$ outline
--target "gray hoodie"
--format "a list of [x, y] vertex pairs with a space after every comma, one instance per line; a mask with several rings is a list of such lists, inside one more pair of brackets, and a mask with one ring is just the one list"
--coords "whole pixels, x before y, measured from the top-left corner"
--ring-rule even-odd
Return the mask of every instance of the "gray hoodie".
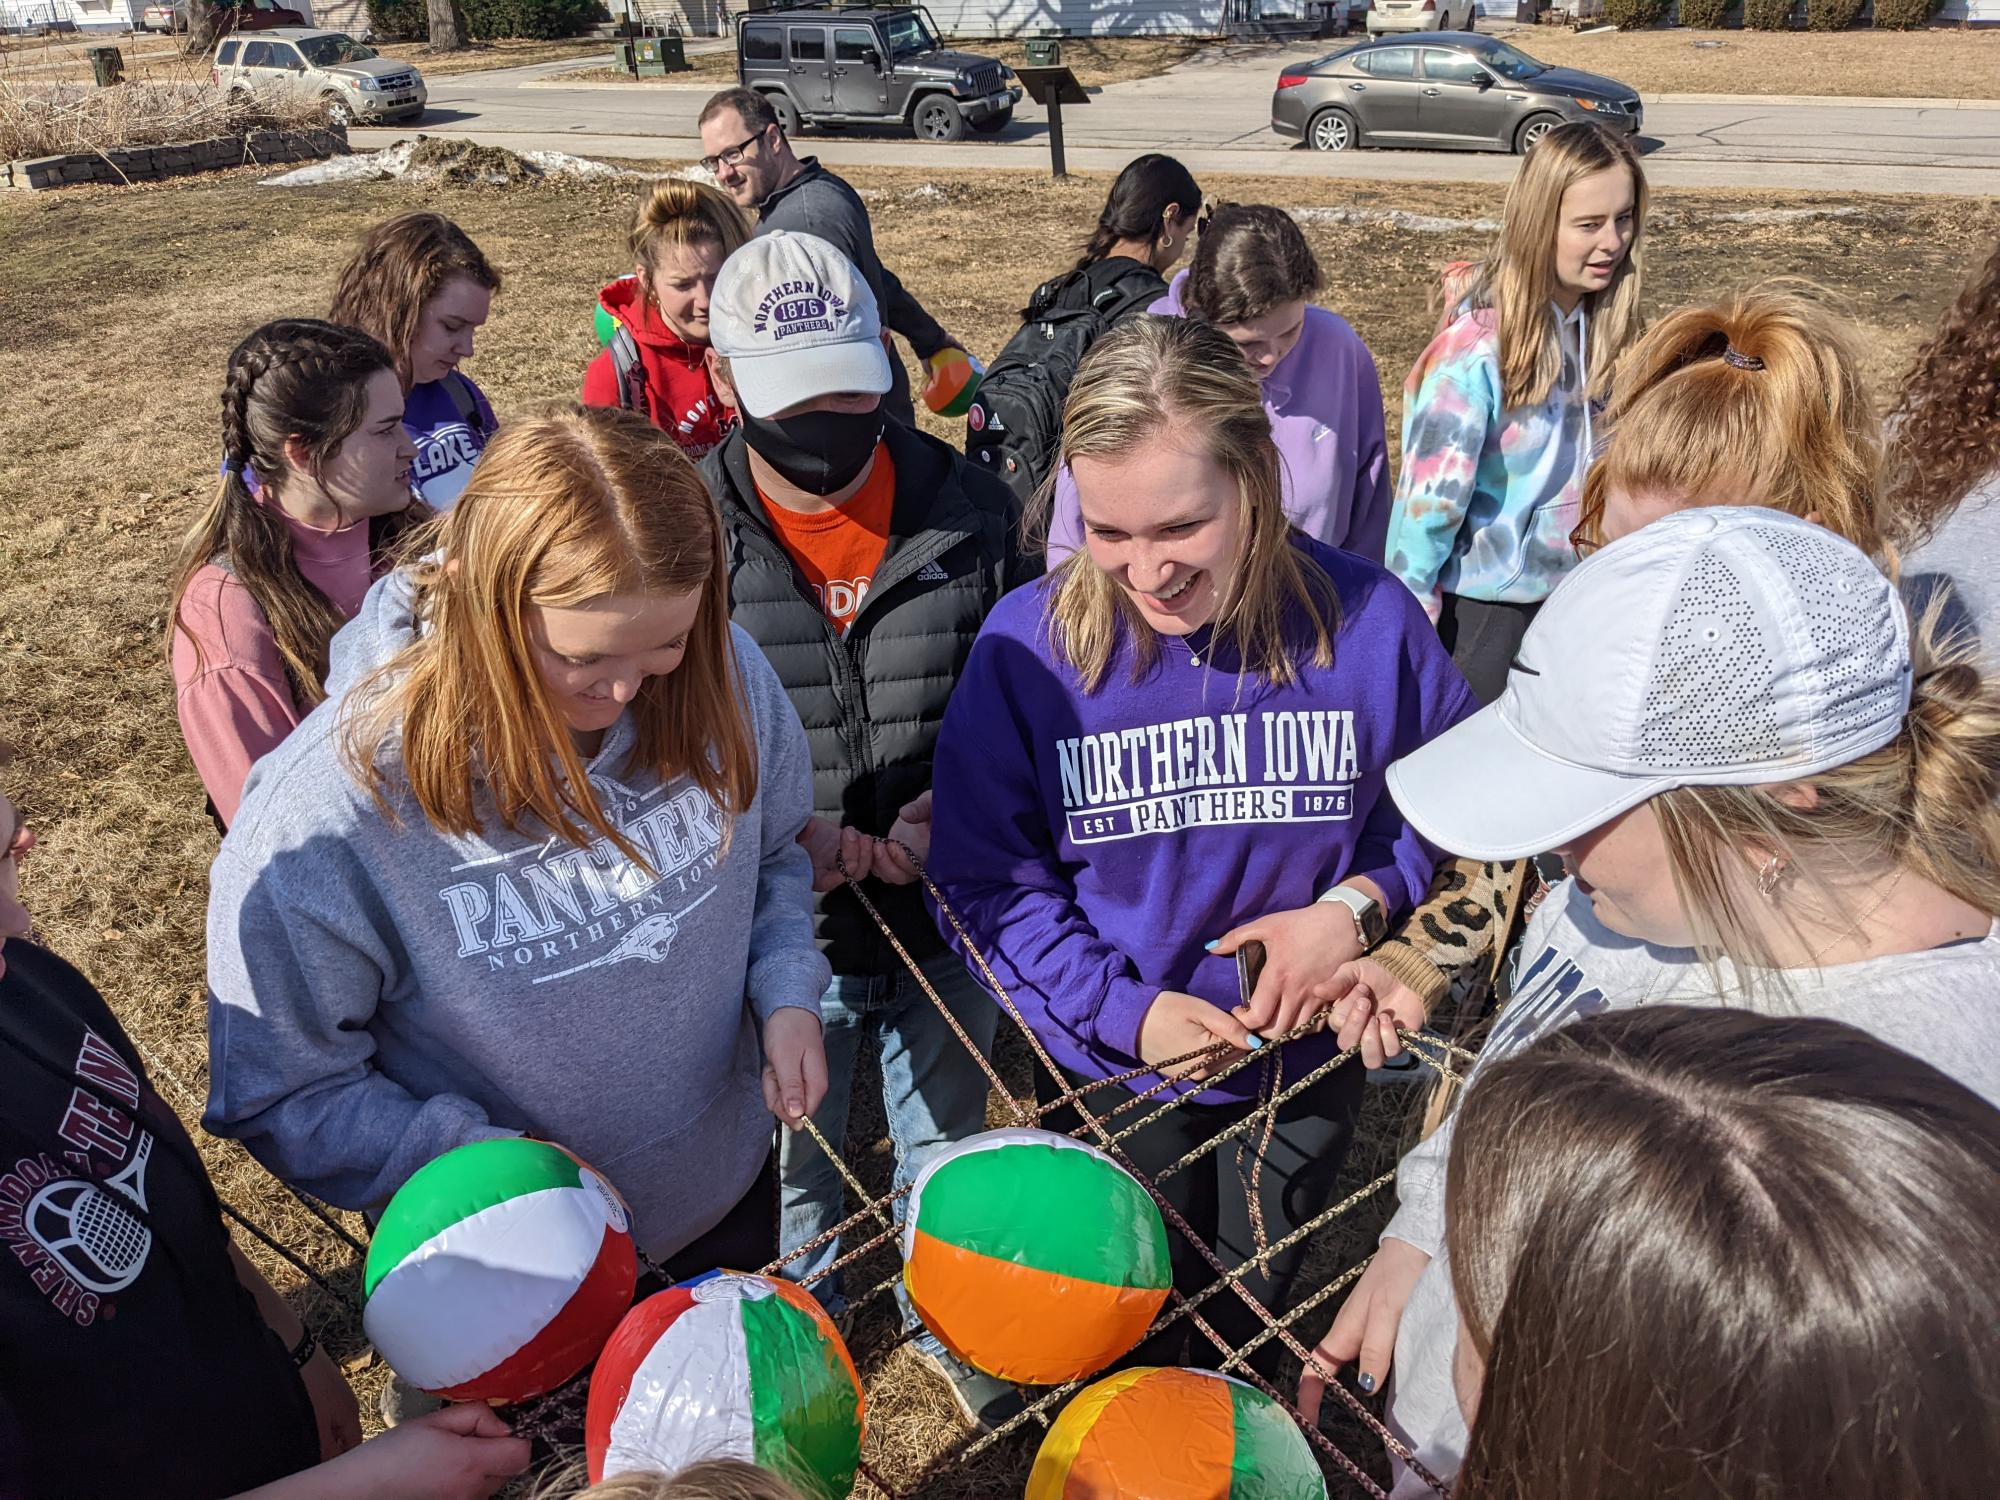
[[[669, 1256], [717, 1223], [748, 1189], [770, 1151], [774, 1122], [762, 1099], [757, 1021], [788, 1005], [814, 1011], [830, 976], [810, 931], [810, 860], [795, 841], [811, 807], [809, 752], [800, 723], [772, 669], [747, 634], [731, 630], [761, 767], [757, 799], [730, 827], [693, 783], [625, 773], [634, 733], [629, 714], [613, 727], [586, 769], [600, 803], [658, 874], [653, 877], [602, 839], [588, 849], [496, 826], [470, 839], [440, 835], [406, 795], [398, 799], [399, 828], [382, 815], [339, 755], [343, 695], [329, 700], [256, 767], [212, 873], [208, 929], [211, 1084], [205, 1126], [239, 1140], [281, 1179], [343, 1207], [379, 1206], [422, 1164], [465, 1141], [525, 1131], [563, 1144], [608, 1177], [629, 1200], [641, 1249]], [[379, 586], [341, 641], [346, 684], [413, 638], [403, 589]]]

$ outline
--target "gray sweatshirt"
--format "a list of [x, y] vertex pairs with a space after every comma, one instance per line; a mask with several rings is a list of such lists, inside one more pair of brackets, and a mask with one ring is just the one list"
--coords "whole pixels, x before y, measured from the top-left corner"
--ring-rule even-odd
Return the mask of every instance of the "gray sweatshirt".
[[[809, 755], [802, 727], [773, 671], [747, 634], [732, 631], [760, 763], [758, 797], [731, 827], [693, 783], [626, 773], [633, 722], [621, 718], [586, 768], [599, 802], [657, 873], [652, 875], [600, 839], [590, 849], [498, 827], [469, 839], [438, 834], [405, 793], [393, 828], [338, 753], [345, 696], [328, 701], [258, 765], [212, 872], [208, 926], [211, 1081], [205, 1126], [240, 1140], [279, 1178], [345, 1208], [379, 1206], [423, 1163], [469, 1140], [525, 1131], [563, 1144], [604, 1174], [629, 1200], [641, 1249], [668, 1256], [713, 1226], [747, 1191], [771, 1149], [774, 1121], [762, 1099], [757, 1021], [788, 1005], [817, 1012], [830, 973], [811, 936], [808, 857], [795, 841], [811, 808]], [[398, 589], [379, 587], [342, 641], [349, 679], [411, 639]]]
[[1902, 561], [1902, 588], [1915, 613], [1935, 598], [1943, 600], [1943, 619], [1948, 629], [1963, 633], [1978, 645], [1986, 670], [2000, 669], [2000, 473], [1973, 488], [1926, 542], [1910, 551]]
[[[1513, 997], [1503, 1009], [1468, 1083], [1476, 1088], [1480, 1070], [1566, 1023], [1599, 1012], [1650, 1003], [1744, 1006], [1765, 1014], [1826, 1017], [1846, 1022], [1935, 1065], [1987, 1099], [2000, 1103], [2000, 1011], [1991, 1002], [2000, 989], [2000, 922], [1982, 940], [1787, 975], [1789, 995], [1760, 985], [1748, 1001], [1725, 976], [1725, 994], [1718, 994], [1709, 970], [1690, 951], [1657, 948], [1614, 933], [1595, 918], [1588, 898], [1567, 880], [1551, 891], [1524, 934]], [[1446, 1167], [1456, 1119], [1451, 1118], [1405, 1156], [1397, 1169], [1399, 1208], [1382, 1234], [1414, 1245], [1432, 1255], [1403, 1312], [1391, 1370], [1388, 1424], [1430, 1469], [1448, 1482], [1460, 1466], [1468, 1436], [1450, 1378], [1459, 1318], [1444, 1248]], [[1398, 1462], [1394, 1500], [1434, 1500], [1433, 1490]]]

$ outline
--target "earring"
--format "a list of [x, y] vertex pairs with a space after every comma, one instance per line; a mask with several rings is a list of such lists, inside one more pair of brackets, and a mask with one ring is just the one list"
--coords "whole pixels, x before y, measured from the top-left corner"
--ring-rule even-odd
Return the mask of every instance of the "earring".
[[1766, 861], [1760, 869], [1757, 882], [1759, 893], [1768, 900], [1774, 898], [1777, 887], [1786, 872], [1786, 865], [1782, 857], [1774, 853]]

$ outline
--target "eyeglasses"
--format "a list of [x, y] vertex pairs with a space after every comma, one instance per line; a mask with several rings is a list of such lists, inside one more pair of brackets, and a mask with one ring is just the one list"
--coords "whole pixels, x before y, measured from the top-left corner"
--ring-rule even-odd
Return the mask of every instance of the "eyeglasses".
[[748, 148], [763, 138], [764, 131], [760, 130], [741, 142], [726, 148], [718, 153], [700, 158], [700, 166], [712, 175], [720, 164], [735, 166], [741, 163]]

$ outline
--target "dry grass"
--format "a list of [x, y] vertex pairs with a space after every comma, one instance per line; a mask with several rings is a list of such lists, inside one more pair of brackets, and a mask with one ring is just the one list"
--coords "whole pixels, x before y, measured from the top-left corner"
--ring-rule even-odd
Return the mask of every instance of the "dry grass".
[[551, 40], [509, 39], [475, 43], [464, 51], [432, 52], [427, 42], [377, 43], [375, 49], [384, 55], [415, 64], [427, 79], [466, 73], [565, 61], [600, 55], [612, 49], [610, 44], [601, 39], [572, 38]]
[[203, 82], [136, 82], [105, 90], [72, 83], [16, 83], [0, 72], [0, 161], [196, 141], [262, 129], [301, 130], [325, 123], [320, 102], [283, 89], [260, 89], [255, 94], [224, 93]]
[[[26, 868], [25, 893], [45, 940], [94, 976], [145, 1051], [162, 1091], [192, 1122], [207, 1082], [201, 963], [206, 872], [217, 843], [177, 733], [162, 646], [171, 551], [214, 482], [217, 386], [226, 350], [250, 327], [278, 314], [322, 311], [346, 249], [368, 223], [419, 205], [448, 212], [473, 234], [508, 278], [471, 367], [504, 415], [573, 392], [594, 346], [589, 316], [595, 287], [624, 268], [621, 244], [634, 187], [548, 182], [501, 190], [367, 183], [281, 193], [245, 170], [169, 185], [14, 196], [0, 208], [0, 598], [0, 734], [23, 748], [8, 782], [43, 841]], [[2000, 207], [1988, 201], [1662, 193], [1648, 275], [1655, 310], [1778, 271], [1808, 274], [1846, 296], [1865, 329], [1871, 378], [1889, 380], [1964, 274], [2000, 238]], [[997, 351], [1029, 289], [1067, 259], [1100, 207], [1104, 177], [1054, 185], [1026, 172], [939, 179], [932, 172], [857, 170], [849, 175], [869, 196], [884, 257], [944, 322], [984, 356]], [[1480, 249], [1476, 231], [1430, 234], [1308, 217], [1307, 231], [1331, 278], [1326, 300], [1351, 318], [1378, 357], [1397, 430], [1397, 385], [1431, 326], [1426, 302], [1440, 263]], [[859, 1340], [876, 1413], [869, 1457], [905, 1492], [949, 1500], [983, 1500], [1018, 1489], [1021, 1447], [963, 1468], [951, 1456], [960, 1437], [943, 1393], [908, 1355], [880, 1356], [886, 1328], [878, 1316]], [[1471, 221], [1497, 212], [1498, 187], [1213, 177], [1209, 193], [1300, 208], [1402, 209]], [[202, 1142], [222, 1194], [351, 1290], [353, 1258], [232, 1145]], [[1393, 1156], [1402, 1126], [1391, 1099], [1372, 1099], [1350, 1179]], [[1351, 1261], [1381, 1222], [1378, 1201], [1319, 1246], [1315, 1263], [1327, 1271]], [[343, 1357], [362, 1348], [355, 1323], [315, 1296], [305, 1306]], [[1774, 204], [1838, 216], [1744, 223], [1717, 217]], [[878, 1145], [855, 1154], [877, 1181], [887, 1165]], [[298, 1274], [257, 1250], [281, 1286], [299, 1287]], [[356, 1373], [368, 1399], [384, 1375], [379, 1367]], [[116, 330], [116, 360], [106, 366], [106, 330]]]
[[1856, 97], [1938, 97], [2000, 99], [2000, 31], [1944, 29], [1905, 33], [1871, 31], [1770, 33], [1738, 30], [1709, 32], [1686, 29], [1576, 33], [1557, 27], [1539, 26], [1506, 32], [1506, 39], [1544, 62], [1607, 74], [1643, 92]]

